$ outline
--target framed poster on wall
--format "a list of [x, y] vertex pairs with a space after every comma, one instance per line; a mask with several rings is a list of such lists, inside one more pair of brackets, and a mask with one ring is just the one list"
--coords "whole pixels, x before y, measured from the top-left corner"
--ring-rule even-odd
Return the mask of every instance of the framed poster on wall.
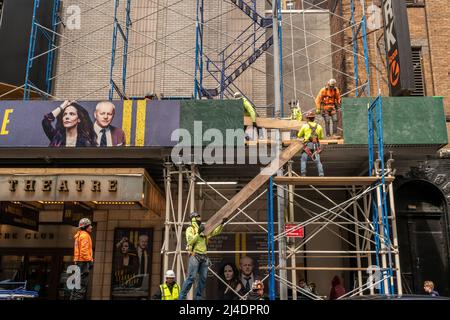
[[116, 228], [114, 232], [113, 258], [111, 286], [111, 295], [112, 299], [140, 299], [149, 298], [150, 293], [152, 245], [153, 237], [153, 229], [149, 228]]

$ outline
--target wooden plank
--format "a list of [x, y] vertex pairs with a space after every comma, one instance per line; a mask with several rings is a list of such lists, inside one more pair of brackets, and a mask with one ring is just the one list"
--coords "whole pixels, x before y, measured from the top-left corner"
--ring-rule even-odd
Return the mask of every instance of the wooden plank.
[[[274, 182], [278, 184], [299, 185], [329, 186], [350, 186], [354, 185], [357, 186], [365, 186], [370, 185], [374, 183], [379, 180], [377, 177], [366, 177], [356, 176], [354, 177], [275, 177]], [[385, 177], [385, 183], [391, 183], [394, 181], [394, 177]]]
[[209, 234], [216, 227], [221, 223], [222, 219], [231, 216], [240, 206], [264, 184], [268, 181], [270, 177], [276, 173], [285, 163], [303, 149], [303, 144], [301, 141], [297, 141], [281, 152], [278, 158], [276, 158], [245, 186], [217, 212], [209, 219], [205, 225], [205, 234]]
[[[344, 139], [324, 139], [319, 142], [323, 145], [331, 145], [340, 144], [338, 145], [344, 144]], [[292, 140], [282, 140], [283, 146], [288, 146], [295, 141], [297, 140], [293, 139], [290, 139]]]
[[[253, 140], [245, 141], [245, 145], [252, 146], [262, 144], [262, 145], [266, 144], [267, 145], [276, 144], [276, 140], [269, 140], [263, 139], [265, 140], [259, 139], [261, 140]], [[343, 139], [340, 139], [336, 140], [320, 140], [321, 145], [336, 145], [336, 144], [340, 145], [344, 144], [344, 140]], [[291, 140], [283, 140], [282, 143], [284, 147], [290, 146], [290, 145], [296, 141], [297, 141], [297, 139], [293, 139]]]
[[[267, 118], [257, 117], [256, 120], [257, 125], [264, 128], [269, 129], [279, 129], [283, 131], [295, 130], [299, 130], [302, 125], [306, 123], [304, 121], [300, 122], [296, 120], [285, 119]], [[244, 125], [248, 125], [246, 126], [252, 125], [252, 121], [250, 117], [245, 116], [244, 119]]]

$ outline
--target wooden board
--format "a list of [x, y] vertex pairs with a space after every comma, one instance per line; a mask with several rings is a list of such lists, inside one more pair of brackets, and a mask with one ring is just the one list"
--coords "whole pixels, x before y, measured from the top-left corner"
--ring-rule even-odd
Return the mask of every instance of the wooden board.
[[[329, 145], [340, 144], [338, 145], [344, 144], [344, 140], [342, 139], [324, 139], [319, 142], [323, 145]], [[282, 140], [283, 146], [288, 146], [295, 141], [297, 141], [294, 139], [292, 140]]]
[[[271, 145], [272, 144], [276, 144], [276, 141], [272, 140], [267, 140], [263, 139], [265, 140], [249, 140], [244, 143], [248, 146], [253, 146], [261, 144]], [[344, 144], [344, 140], [343, 139], [340, 139], [336, 140], [320, 140], [321, 145], [334, 145], [338, 144], [340, 145]], [[290, 140], [283, 140], [282, 143], [285, 147], [289, 146], [296, 141], [298, 141], [297, 139], [294, 139]]]
[[[296, 120], [285, 119], [267, 118], [257, 117], [256, 120], [256, 124], [260, 127], [262, 127], [268, 129], [279, 129], [283, 131], [295, 130], [299, 130], [302, 125], [306, 123], [302, 121], [300, 122]], [[244, 125], [248, 125], [246, 126], [252, 125], [252, 121], [250, 117], [245, 116], [244, 119]]]
[[[274, 182], [278, 184], [301, 185], [327, 186], [353, 186], [351, 185], [360, 186], [365, 186], [370, 185], [378, 181], [379, 179], [375, 177], [366, 177], [356, 176], [354, 177], [275, 177]], [[394, 181], [394, 177], [385, 177], [385, 183], [391, 183]]]
[[279, 157], [275, 159], [244, 187], [218, 211], [209, 219], [205, 225], [205, 234], [209, 234], [216, 227], [221, 223], [223, 218], [227, 218], [233, 214], [239, 207], [241, 205], [262, 186], [268, 181], [270, 177], [276, 173], [280, 168], [299, 152], [303, 149], [303, 143], [300, 141], [296, 141], [280, 153]]

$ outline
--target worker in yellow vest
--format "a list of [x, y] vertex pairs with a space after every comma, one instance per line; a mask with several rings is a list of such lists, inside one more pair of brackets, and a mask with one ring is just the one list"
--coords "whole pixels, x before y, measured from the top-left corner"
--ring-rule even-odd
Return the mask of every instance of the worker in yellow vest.
[[175, 274], [173, 270], [168, 270], [165, 274], [165, 282], [159, 286], [159, 288], [158, 292], [154, 295], [153, 296], [153, 300], [178, 300], [180, 289], [179, 285], [176, 283], [175, 278]]
[[[299, 100], [292, 100], [287, 104], [289, 104], [291, 111], [291, 120], [296, 120], [300, 123], [302, 122], [303, 118], [302, 113], [302, 109], [301, 111]], [[298, 133], [298, 130], [291, 130], [291, 139], [295, 139]]]

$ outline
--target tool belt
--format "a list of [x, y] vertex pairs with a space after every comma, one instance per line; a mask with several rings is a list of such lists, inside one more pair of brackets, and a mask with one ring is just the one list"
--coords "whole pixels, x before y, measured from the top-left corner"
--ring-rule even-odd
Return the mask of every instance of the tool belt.
[[336, 113], [336, 109], [337, 109], [335, 104], [329, 104], [327, 105], [323, 105], [322, 108], [322, 113], [328, 113], [332, 115], [334, 115]]

